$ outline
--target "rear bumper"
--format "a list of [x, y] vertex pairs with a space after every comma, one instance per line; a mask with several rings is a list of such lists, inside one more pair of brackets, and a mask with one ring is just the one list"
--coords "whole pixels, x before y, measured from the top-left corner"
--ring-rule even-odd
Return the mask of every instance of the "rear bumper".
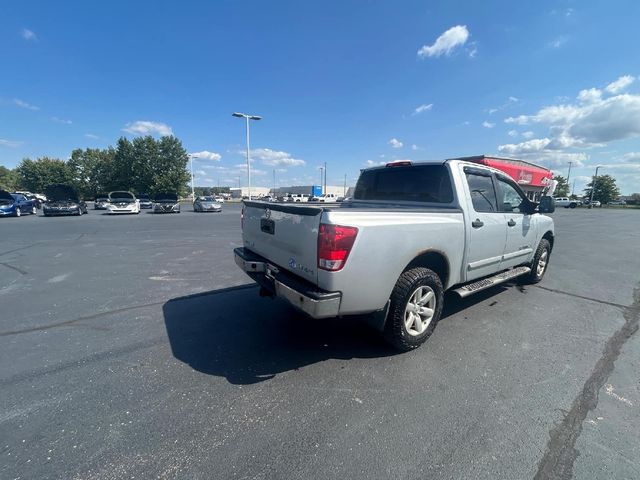
[[311, 317], [316, 319], [338, 317], [342, 295], [341, 292], [329, 292], [319, 289], [308, 282], [300, 279], [292, 274], [282, 270], [268, 262], [268, 260], [244, 248], [235, 248], [234, 255], [236, 264], [256, 282], [275, 296], [282, 298]]

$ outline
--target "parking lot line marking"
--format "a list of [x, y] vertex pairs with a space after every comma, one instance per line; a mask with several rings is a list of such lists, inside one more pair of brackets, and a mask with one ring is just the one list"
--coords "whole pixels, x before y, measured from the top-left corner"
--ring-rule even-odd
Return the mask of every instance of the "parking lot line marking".
[[29, 273], [19, 268], [4, 262], [0, 262], [0, 265], [13, 270], [23, 275], [25, 275]]

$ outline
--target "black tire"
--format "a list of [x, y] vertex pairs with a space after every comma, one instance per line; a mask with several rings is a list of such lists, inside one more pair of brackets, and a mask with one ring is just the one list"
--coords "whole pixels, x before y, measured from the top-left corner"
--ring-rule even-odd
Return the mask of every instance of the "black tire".
[[[395, 348], [401, 351], [409, 351], [420, 346], [430, 337], [438, 322], [442, 312], [444, 296], [444, 291], [441, 280], [435, 272], [423, 267], [416, 267], [402, 273], [397, 282], [390, 297], [390, 305], [384, 332], [385, 340]], [[406, 310], [410, 300], [421, 286], [433, 290], [433, 298], [435, 302], [432, 309], [434, 313], [424, 331], [418, 334], [411, 334], [405, 322]]]
[[[524, 284], [535, 284], [541, 282], [548, 267], [551, 251], [551, 247], [549, 241], [546, 239], [542, 239], [539, 244], [531, 264], [530, 265], [531, 271], [529, 274], [521, 276], [519, 279], [519, 283]], [[546, 252], [545, 263], [541, 271], [539, 273], [538, 267], [545, 252]]]
[[569, 208], [574, 209], [578, 206], [577, 205], [576, 203], [571, 203], [569, 206]]

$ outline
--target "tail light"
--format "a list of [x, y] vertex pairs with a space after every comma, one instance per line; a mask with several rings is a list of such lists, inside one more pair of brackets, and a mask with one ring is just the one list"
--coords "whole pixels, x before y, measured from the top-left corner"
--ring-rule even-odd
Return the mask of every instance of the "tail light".
[[340, 271], [344, 266], [355, 241], [358, 231], [357, 227], [351, 227], [327, 224], [320, 224], [318, 240], [318, 268], [329, 271]]

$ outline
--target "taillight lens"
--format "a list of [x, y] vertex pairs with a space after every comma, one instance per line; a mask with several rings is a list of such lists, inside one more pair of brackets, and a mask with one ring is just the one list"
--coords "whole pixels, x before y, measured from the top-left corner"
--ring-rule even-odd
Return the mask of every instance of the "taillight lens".
[[354, 227], [326, 224], [320, 224], [318, 240], [318, 268], [329, 271], [340, 271], [344, 266], [348, 256], [357, 236], [358, 228]]

